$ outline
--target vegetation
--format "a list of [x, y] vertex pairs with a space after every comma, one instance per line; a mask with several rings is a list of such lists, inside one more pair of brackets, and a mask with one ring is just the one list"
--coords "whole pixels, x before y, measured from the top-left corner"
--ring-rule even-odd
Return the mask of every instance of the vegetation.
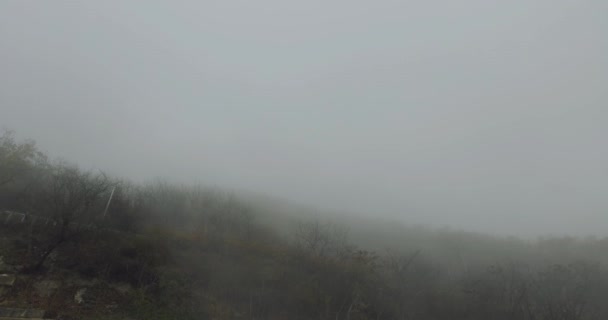
[[[603, 300], [608, 294], [608, 239], [557, 238], [528, 241], [445, 230], [434, 230], [373, 222], [356, 223], [336, 216], [321, 218], [303, 214], [295, 218], [214, 188], [178, 186], [161, 181], [138, 185], [109, 177], [99, 172], [81, 170], [64, 162], [52, 162], [30, 142], [18, 143], [10, 132], [0, 137], [0, 209], [28, 212], [38, 219], [49, 219], [50, 224], [23, 223], [16, 226], [0, 220], [0, 254], [7, 263], [18, 267], [22, 277], [9, 294], [0, 298], [2, 305], [42, 307], [56, 314], [85, 319], [249, 319], [450, 319], [561, 320], [608, 319], [608, 310]], [[48, 279], [58, 280], [62, 286], [46, 296], [33, 289]], [[83, 287], [88, 288], [83, 303], [74, 302], [74, 294]], [[106, 207], [112, 193], [112, 202]]]

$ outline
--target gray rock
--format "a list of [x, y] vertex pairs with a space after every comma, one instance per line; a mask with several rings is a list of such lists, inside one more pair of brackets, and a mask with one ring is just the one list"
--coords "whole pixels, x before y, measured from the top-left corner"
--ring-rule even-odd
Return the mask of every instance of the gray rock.
[[75, 302], [79, 304], [83, 304], [85, 301], [84, 297], [87, 291], [87, 288], [82, 288], [77, 291], [74, 298]]
[[16, 279], [16, 276], [12, 274], [0, 274], [0, 286], [13, 286], [14, 283]]

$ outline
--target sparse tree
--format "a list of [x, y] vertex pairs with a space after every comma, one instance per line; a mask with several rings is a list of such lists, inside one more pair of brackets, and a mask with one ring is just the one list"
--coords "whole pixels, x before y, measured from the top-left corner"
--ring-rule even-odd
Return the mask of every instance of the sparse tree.
[[[52, 167], [48, 176], [44, 187], [39, 191], [43, 200], [41, 204], [46, 207], [49, 212], [58, 225], [57, 231], [53, 233], [48, 246], [37, 261], [28, 269], [32, 271], [36, 271], [40, 269], [49, 255], [60, 245], [70, 238], [73, 231], [72, 226], [77, 220], [79, 223], [92, 222], [92, 213], [101, 213], [101, 206], [96, 206], [97, 203], [110, 187], [111, 183], [107, 176], [103, 173], [83, 172], [76, 167], [65, 163], [58, 163]], [[93, 212], [96, 207], [98, 210]]]
[[5, 131], [0, 137], [0, 186], [13, 182], [19, 177], [23, 175], [33, 166], [40, 161], [47, 158], [39, 151], [38, 151], [33, 141], [28, 141], [20, 143], [15, 140], [13, 131]]
[[33, 141], [17, 142], [12, 131], [5, 131], [0, 137], [0, 209], [7, 209], [20, 210], [27, 206], [27, 201], [22, 201], [27, 198], [28, 191], [31, 187], [39, 183], [42, 176], [47, 168], [47, 160], [45, 155], [37, 149]]
[[295, 238], [296, 246], [302, 250], [319, 257], [330, 256], [340, 258], [346, 258], [351, 253], [352, 249], [348, 242], [348, 228], [331, 222], [322, 223], [318, 221], [302, 221], [297, 224], [295, 232]]

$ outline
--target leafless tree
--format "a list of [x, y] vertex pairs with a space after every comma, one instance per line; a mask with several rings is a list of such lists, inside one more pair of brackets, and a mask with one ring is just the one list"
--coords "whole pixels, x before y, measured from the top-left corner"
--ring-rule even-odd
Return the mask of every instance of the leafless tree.
[[295, 238], [296, 244], [299, 248], [317, 256], [326, 256], [331, 255], [340, 258], [347, 257], [351, 250], [348, 241], [348, 228], [330, 222], [322, 223], [318, 221], [307, 221], [305, 222], [299, 222], [295, 231]]
[[87, 222], [91, 222], [92, 216], [92, 209], [96, 208], [96, 204], [101, 197], [110, 188], [112, 184], [106, 175], [100, 172], [96, 173], [89, 171], [84, 173], [76, 167], [65, 163], [58, 163], [52, 167], [42, 190], [39, 191], [43, 199], [42, 203], [47, 209], [58, 225], [57, 231], [52, 234], [49, 245], [37, 261], [28, 269], [32, 271], [36, 271], [40, 269], [49, 255], [60, 245], [66, 241], [72, 234], [72, 226], [77, 221], [81, 223]]

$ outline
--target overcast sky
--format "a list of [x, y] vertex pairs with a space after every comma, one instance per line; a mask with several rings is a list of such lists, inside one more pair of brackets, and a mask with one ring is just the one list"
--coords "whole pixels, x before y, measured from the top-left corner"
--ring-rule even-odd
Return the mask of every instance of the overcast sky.
[[470, 230], [524, 235], [558, 233], [608, 235], [608, 0], [578, 0], [344, 1], [319, 0], [117, 1], [4, 1], [0, 1], [0, 125], [17, 131], [19, 137], [35, 139], [40, 147], [54, 156], [71, 160], [87, 168], [97, 168], [138, 181], [159, 176], [182, 182], [198, 182], [260, 192], [319, 207], [375, 216], [399, 217], [405, 221]]

